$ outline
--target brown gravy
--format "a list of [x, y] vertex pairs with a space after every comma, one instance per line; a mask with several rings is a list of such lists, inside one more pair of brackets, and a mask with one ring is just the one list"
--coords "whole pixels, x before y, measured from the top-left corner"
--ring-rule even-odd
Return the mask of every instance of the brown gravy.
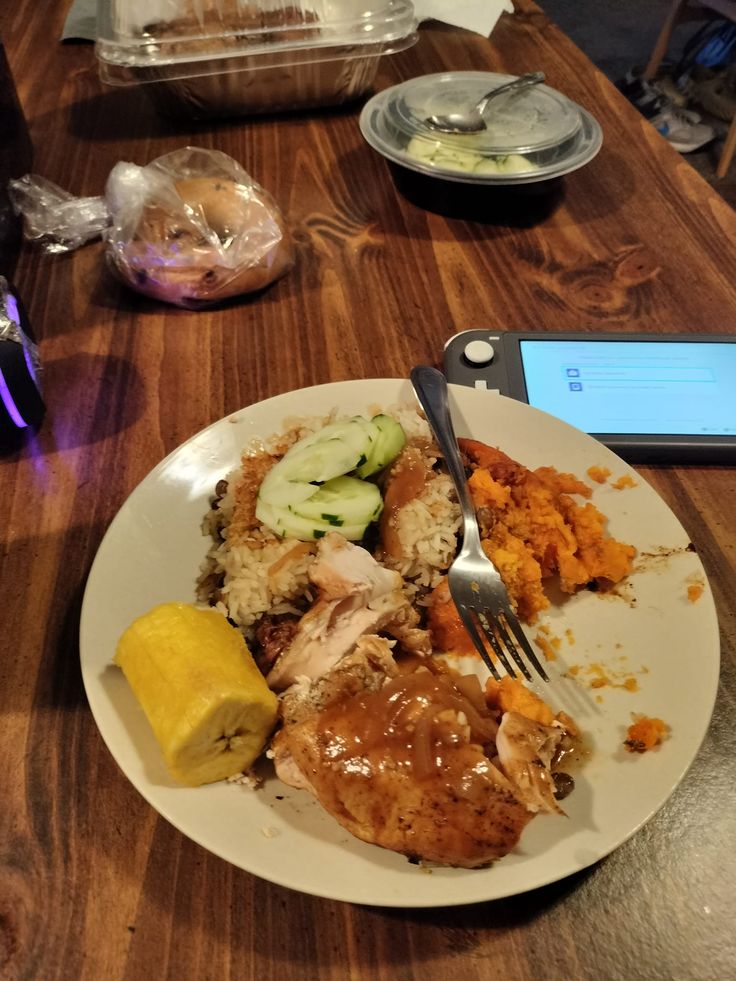
[[416, 447], [406, 447], [393, 468], [387, 483], [384, 494], [384, 506], [380, 522], [380, 534], [383, 550], [390, 558], [401, 558], [402, 551], [397, 524], [397, 517], [402, 508], [421, 494], [427, 482], [427, 471], [420, 452]]
[[[344, 772], [369, 779], [379, 770], [402, 770], [421, 780], [438, 776], [466, 796], [469, 775], [466, 756], [469, 751], [483, 763], [481, 747], [495, 740], [497, 724], [482, 701], [482, 692], [476, 679], [460, 678], [461, 690], [448, 675], [437, 675], [427, 669], [390, 680], [379, 692], [367, 693], [340, 701], [328, 707], [320, 716], [319, 735], [323, 759]], [[478, 770], [477, 777], [484, 777], [482, 765]], [[477, 693], [472, 689], [473, 682], [477, 683]]]

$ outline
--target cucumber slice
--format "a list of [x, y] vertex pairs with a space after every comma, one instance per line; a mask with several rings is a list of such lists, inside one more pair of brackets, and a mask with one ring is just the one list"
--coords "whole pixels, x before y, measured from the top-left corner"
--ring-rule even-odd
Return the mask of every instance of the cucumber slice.
[[337, 526], [325, 521], [309, 519], [283, 508], [276, 508], [259, 499], [256, 509], [256, 515], [259, 521], [271, 528], [279, 537], [308, 541], [318, 539], [331, 532], [338, 532], [350, 541], [360, 541], [364, 536], [367, 524]]
[[275, 466], [266, 476], [262, 482], [258, 494], [258, 498], [266, 500], [273, 506], [287, 508], [305, 501], [318, 492], [320, 488], [320, 484], [286, 479], [278, 473]]
[[294, 444], [270, 472], [280, 479], [310, 483], [321, 483], [351, 471], [365, 462], [379, 434], [377, 428], [360, 416], [344, 422], [330, 424]]
[[377, 438], [372, 445], [372, 452], [364, 464], [358, 466], [355, 471], [356, 476], [362, 479], [378, 472], [383, 469], [397, 457], [406, 444], [406, 436], [400, 424], [390, 416], [381, 414], [374, 417], [371, 421], [378, 434]]
[[305, 437], [292, 447], [290, 451], [303, 449], [328, 440], [339, 439], [352, 447], [359, 456], [368, 454], [372, 442], [375, 437], [375, 431], [370, 422], [362, 417], [357, 416], [347, 421], [328, 424], [316, 432]]
[[339, 530], [344, 526], [366, 526], [379, 517], [383, 504], [381, 495], [377, 485], [352, 477], [342, 476], [329, 481], [320, 487], [317, 492], [307, 500], [291, 504], [289, 509], [303, 518], [325, 522]]
[[[331, 531], [338, 531], [352, 542], [362, 539], [368, 525], [380, 515], [383, 504], [379, 489], [374, 484], [358, 479], [378, 471], [391, 462], [404, 446], [405, 436], [401, 426], [388, 416], [379, 415], [372, 420], [357, 416], [347, 422], [333, 423], [297, 442], [267, 474], [260, 486], [256, 509], [256, 518], [280, 536], [308, 540], [321, 537]], [[355, 471], [356, 476], [346, 476]]]
[[305, 446], [297, 444], [269, 472], [279, 479], [305, 483], [320, 484], [351, 471], [358, 465], [358, 461], [364, 457], [363, 452], [357, 450], [347, 441], [334, 437]]
[[431, 140], [424, 137], [412, 137], [407, 145], [406, 152], [411, 156], [419, 160], [425, 161], [432, 163], [434, 157], [441, 145], [439, 140]]

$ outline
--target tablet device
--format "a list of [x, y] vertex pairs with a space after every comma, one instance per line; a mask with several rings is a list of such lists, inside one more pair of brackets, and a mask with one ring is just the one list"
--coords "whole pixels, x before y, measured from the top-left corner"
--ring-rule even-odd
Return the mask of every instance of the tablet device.
[[592, 332], [508, 332], [477, 329], [464, 331], [449, 339], [444, 351], [444, 368], [448, 381], [510, 396], [549, 413], [590, 434], [631, 462], [654, 463], [736, 463], [736, 334], [619, 334]]

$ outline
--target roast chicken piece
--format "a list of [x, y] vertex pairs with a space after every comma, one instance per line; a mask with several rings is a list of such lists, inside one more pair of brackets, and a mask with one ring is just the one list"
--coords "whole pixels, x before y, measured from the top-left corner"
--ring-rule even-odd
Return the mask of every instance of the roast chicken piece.
[[532, 812], [542, 811], [557, 813], [564, 813], [555, 800], [555, 785], [552, 777], [551, 766], [564, 733], [561, 725], [548, 726], [532, 720], [514, 711], [504, 712], [496, 737], [496, 747], [501, 768], [515, 786], [516, 794]]
[[293, 725], [322, 710], [337, 700], [370, 691], [378, 691], [388, 679], [399, 675], [399, 670], [392, 655], [395, 642], [381, 636], [369, 634], [359, 639], [353, 652], [343, 657], [336, 667], [313, 683], [304, 678], [284, 692], [280, 699], [279, 712], [283, 725]]
[[319, 590], [318, 599], [300, 620], [292, 640], [276, 660], [267, 677], [269, 688], [281, 692], [301, 678], [316, 680], [334, 667], [345, 655], [350, 653], [363, 635], [393, 629], [399, 635], [429, 649], [428, 634], [415, 627], [414, 613], [401, 588], [403, 583], [400, 575], [379, 565], [367, 550], [348, 541], [335, 532], [319, 540], [317, 555], [309, 570], [309, 578]]
[[[530, 809], [510, 778], [491, 760], [499, 727], [485, 704], [477, 677], [457, 675], [432, 665], [405, 675], [381, 662], [387, 652], [376, 655], [359, 648], [316, 686], [297, 687], [284, 698], [293, 700], [282, 707], [285, 722], [272, 744], [277, 775], [286, 783], [313, 791], [323, 807], [344, 827], [359, 839], [402, 853], [412, 859], [470, 868], [483, 867], [512, 850], [538, 806]], [[364, 638], [365, 642], [388, 644], [381, 638]]]
[[[389, 677], [394, 677], [399, 673], [392, 654], [393, 642], [376, 635], [367, 635], [359, 639], [353, 652], [343, 657], [337, 666], [312, 684], [306, 677], [290, 687], [280, 698], [279, 713], [284, 728], [293, 727], [320, 712], [328, 705], [340, 699], [354, 696], [364, 692], [379, 690]], [[288, 742], [284, 740], [279, 745], [274, 761], [278, 777], [285, 783], [296, 788], [309, 790], [316, 796], [316, 792], [306, 774], [301, 771], [291, 755]]]

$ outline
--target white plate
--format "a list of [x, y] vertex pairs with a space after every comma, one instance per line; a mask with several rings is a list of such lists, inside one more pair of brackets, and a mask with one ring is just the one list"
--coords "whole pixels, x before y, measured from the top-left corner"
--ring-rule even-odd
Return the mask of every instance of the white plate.
[[[247, 441], [279, 430], [286, 416], [325, 413], [335, 407], [350, 413], [413, 399], [408, 381], [368, 380], [318, 386], [269, 399], [215, 423], [174, 451], [143, 480], [115, 517], [101, 545], [88, 579], [81, 619], [81, 664], [89, 703], [103, 739], [126, 776], [158, 812], [191, 839], [240, 868], [281, 885], [323, 897], [372, 905], [414, 907], [450, 906], [513, 895], [564, 878], [608, 854], [641, 827], [669, 797], [695, 757], [710, 721], [719, 671], [718, 627], [712, 597], [698, 556], [687, 549], [689, 537], [666, 505], [626, 464], [592, 438], [550, 416], [511, 399], [452, 386], [453, 414], [459, 435], [469, 435], [498, 445], [527, 466], [551, 465], [584, 478], [590, 465], [607, 466], [615, 476], [631, 474], [637, 487], [616, 491], [610, 483], [596, 488], [593, 500], [608, 517], [611, 534], [635, 545], [642, 556], [628, 586], [611, 597], [584, 592], [553, 609], [544, 621], [563, 642], [547, 695], [554, 706], [573, 713], [593, 744], [592, 758], [576, 776], [576, 790], [564, 803], [569, 817], [537, 816], [526, 829], [517, 850], [486, 870], [420, 869], [399, 855], [353, 839], [306, 794], [288, 789], [272, 777], [259, 792], [225, 783], [194, 789], [179, 787], [167, 776], [150, 729], [122, 674], [111, 663], [118, 637], [133, 619], [161, 601], [193, 601], [197, 571], [208, 547], [199, 527], [216, 482], [236, 465]], [[622, 744], [633, 711], [661, 717], [671, 726], [671, 737], [656, 750], [642, 755], [626, 753]], [[635, 675], [640, 691], [598, 688], [556, 676], [565, 666], [601, 663], [615, 681]], [[687, 584], [697, 579], [706, 587], [697, 603], [687, 600]], [[693, 683], [693, 657], [697, 657], [697, 684]]]

